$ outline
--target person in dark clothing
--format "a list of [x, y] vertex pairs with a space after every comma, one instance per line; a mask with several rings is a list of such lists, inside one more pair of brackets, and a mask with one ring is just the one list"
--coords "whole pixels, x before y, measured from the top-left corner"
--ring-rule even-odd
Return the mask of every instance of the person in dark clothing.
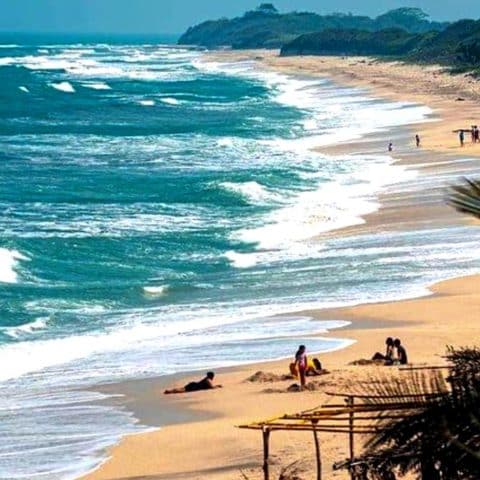
[[462, 130], [460, 130], [459, 134], [459, 138], [461, 147], [465, 146], [464, 145], [465, 136], [464, 135], [464, 131]]
[[419, 135], [417, 134], [415, 135], [416, 147], [419, 148], [421, 144], [421, 140]]
[[394, 345], [394, 341], [392, 337], [388, 337], [385, 342], [386, 346], [386, 353], [384, 354], [377, 352], [372, 358], [372, 360], [377, 361], [385, 361], [386, 366], [387, 365], [391, 365], [393, 362]]
[[397, 363], [401, 365], [405, 365], [408, 364], [408, 359], [406, 350], [401, 344], [401, 343], [400, 339], [396, 339], [394, 342], [394, 346], [396, 350], [396, 355], [393, 363]]
[[214, 372], [208, 372], [205, 378], [197, 382], [191, 382], [186, 385], [182, 388], [173, 389], [165, 390], [164, 394], [178, 394], [194, 392], [198, 391], [222, 388], [222, 385], [214, 385], [213, 382], [215, 376]]

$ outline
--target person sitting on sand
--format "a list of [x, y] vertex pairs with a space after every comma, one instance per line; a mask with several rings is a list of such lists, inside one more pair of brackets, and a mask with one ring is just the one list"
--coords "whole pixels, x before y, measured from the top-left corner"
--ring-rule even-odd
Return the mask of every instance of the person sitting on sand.
[[312, 359], [308, 358], [307, 360], [307, 364], [306, 375], [309, 376], [317, 376], [322, 374], [322, 365], [318, 358], [314, 358]]
[[214, 372], [208, 372], [205, 378], [197, 382], [192, 382], [188, 383], [185, 387], [175, 389], [165, 390], [164, 394], [179, 394], [213, 389], [222, 388], [222, 385], [214, 385], [213, 380], [215, 376]]
[[[323, 374], [322, 365], [318, 358], [313, 358], [307, 357], [307, 366], [305, 372], [305, 376], [318, 376]], [[290, 373], [291, 375], [297, 378], [299, 377], [299, 373], [297, 365], [297, 362], [293, 362], [289, 365]]]
[[372, 358], [373, 361], [385, 361], [386, 366], [387, 365], [391, 365], [393, 363], [394, 345], [394, 341], [392, 337], [388, 337], [385, 342], [386, 346], [386, 351], [385, 355], [381, 353], [377, 352]]
[[397, 338], [394, 342], [394, 346], [396, 350], [396, 355], [394, 358], [394, 364], [397, 364], [404, 365], [408, 364], [408, 359], [406, 350], [401, 344], [401, 340]]

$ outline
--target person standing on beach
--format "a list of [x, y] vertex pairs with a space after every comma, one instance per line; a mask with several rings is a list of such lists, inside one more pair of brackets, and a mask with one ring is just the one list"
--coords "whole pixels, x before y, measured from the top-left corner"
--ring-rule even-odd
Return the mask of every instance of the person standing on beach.
[[308, 362], [306, 352], [306, 348], [304, 345], [300, 345], [296, 353], [295, 358], [296, 369], [300, 380], [301, 391], [305, 388], [306, 382], [306, 373]]
[[393, 151], [393, 143], [390, 142], [388, 146], [388, 151], [391, 152]]
[[464, 139], [465, 139], [464, 135], [464, 131], [462, 130], [460, 130], [459, 134], [459, 138], [461, 147], [465, 146], [464, 145]]
[[416, 147], [419, 148], [421, 144], [421, 140], [419, 135], [417, 134], [415, 135]]
[[474, 130], [474, 139], [475, 143], [478, 143], [480, 140], [480, 132], [477, 125], [476, 127], [475, 125]]

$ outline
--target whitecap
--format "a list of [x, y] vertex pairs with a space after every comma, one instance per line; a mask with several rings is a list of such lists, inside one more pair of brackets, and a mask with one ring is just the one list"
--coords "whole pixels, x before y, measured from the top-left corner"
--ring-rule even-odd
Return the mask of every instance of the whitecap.
[[28, 88], [24, 86], [19, 86], [18, 89], [23, 92], [28, 93], [30, 92]]
[[224, 182], [219, 185], [226, 190], [240, 195], [246, 199], [252, 202], [257, 203], [262, 203], [273, 200], [278, 201], [282, 199], [276, 194], [267, 190], [264, 186], [259, 183], [255, 181], [251, 181], [247, 182], [241, 182], [237, 183], [233, 182]]
[[230, 262], [235, 268], [243, 269], [248, 268], [254, 267], [257, 263], [257, 255], [253, 253], [240, 253], [233, 251], [227, 251], [224, 255]]
[[97, 90], [110, 90], [112, 89], [107, 83], [103, 82], [85, 82], [87, 83], [82, 83], [82, 85], [83, 87], [92, 89]]
[[17, 283], [18, 279], [18, 275], [16, 269], [18, 265], [18, 261], [27, 261], [30, 259], [16, 250], [9, 250], [5, 248], [0, 248], [0, 282], [7, 283]]
[[142, 289], [146, 295], [154, 297], [158, 296], [162, 296], [166, 294], [170, 286], [166, 285], [162, 285], [164, 286], [146, 286]]
[[171, 105], [179, 105], [180, 103], [180, 101], [174, 98], [169, 97], [165, 97], [160, 99], [160, 101], [163, 103]]
[[47, 323], [49, 319], [48, 317], [43, 317], [35, 320], [35, 321], [25, 324], [11, 327], [7, 327], [3, 329], [4, 333], [14, 338], [27, 334], [30, 334], [36, 331], [45, 329], [47, 327]]
[[65, 82], [55, 83], [51, 83], [50, 86], [55, 89], [66, 93], [75, 93], [75, 90], [71, 83], [64, 81]]
[[140, 100], [138, 103], [143, 106], [153, 106], [155, 105], [155, 101], [153, 100]]

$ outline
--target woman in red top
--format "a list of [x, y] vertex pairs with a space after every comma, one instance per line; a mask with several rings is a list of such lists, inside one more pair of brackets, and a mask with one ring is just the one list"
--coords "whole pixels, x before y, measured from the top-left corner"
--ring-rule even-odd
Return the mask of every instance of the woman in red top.
[[306, 384], [306, 373], [307, 367], [308, 361], [307, 363], [306, 347], [303, 345], [301, 345], [296, 353], [295, 358], [295, 362], [299, 376], [300, 380], [301, 388], [303, 390]]

